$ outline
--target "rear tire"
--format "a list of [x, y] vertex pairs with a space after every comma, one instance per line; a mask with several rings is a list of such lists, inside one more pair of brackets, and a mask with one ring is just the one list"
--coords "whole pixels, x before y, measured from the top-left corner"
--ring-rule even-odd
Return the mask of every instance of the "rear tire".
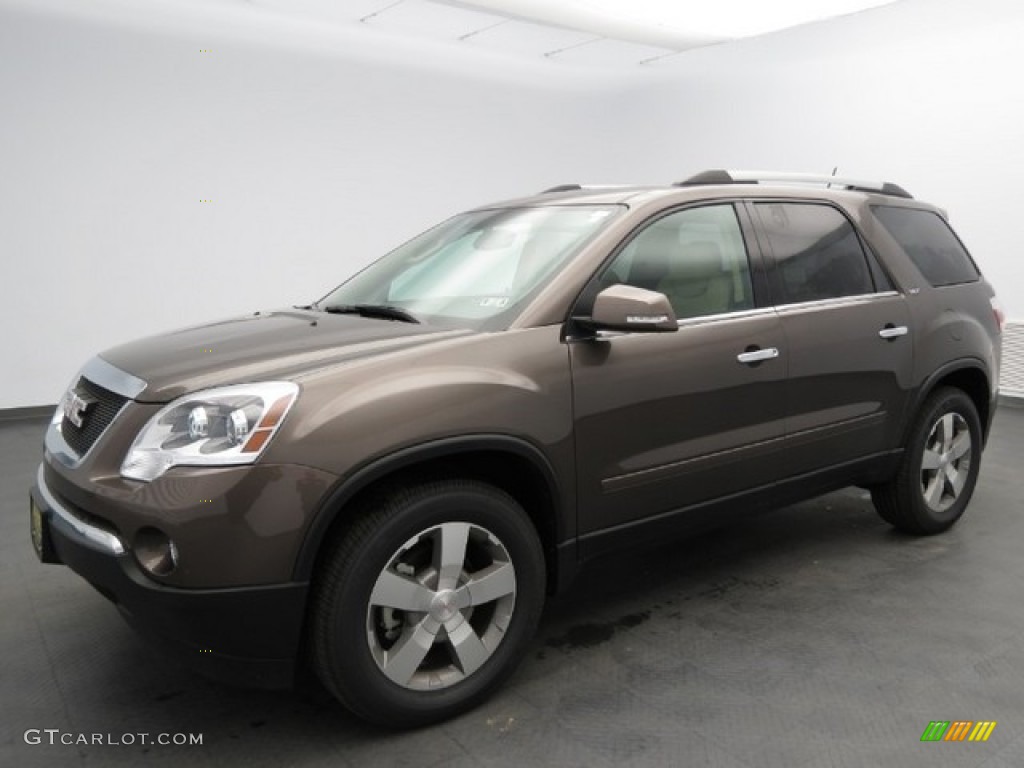
[[980, 420], [974, 403], [962, 390], [944, 386], [932, 393], [925, 402], [910, 432], [898, 472], [891, 480], [871, 489], [873, 503], [881, 517], [899, 530], [916, 535], [930, 535], [948, 530], [963, 514], [971, 498], [979, 473], [982, 445], [982, 434]]
[[351, 528], [328, 551], [316, 583], [311, 608], [311, 634], [314, 670], [330, 692], [355, 714], [375, 724], [393, 728], [416, 727], [449, 718], [480, 703], [506, 679], [525, 652], [537, 626], [545, 594], [545, 561], [539, 537], [527, 514], [513, 498], [497, 488], [472, 480], [444, 480], [397, 487], [365, 504]]

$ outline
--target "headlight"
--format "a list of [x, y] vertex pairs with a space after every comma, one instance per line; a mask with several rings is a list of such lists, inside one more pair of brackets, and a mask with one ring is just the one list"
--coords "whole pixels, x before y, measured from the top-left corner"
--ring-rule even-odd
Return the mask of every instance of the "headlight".
[[290, 382], [265, 382], [224, 387], [198, 392], [171, 402], [150, 419], [134, 442], [121, 467], [123, 477], [149, 482], [160, 476], [174, 465], [203, 466], [241, 465], [254, 462], [265, 448], [283, 421], [298, 394], [299, 386]]

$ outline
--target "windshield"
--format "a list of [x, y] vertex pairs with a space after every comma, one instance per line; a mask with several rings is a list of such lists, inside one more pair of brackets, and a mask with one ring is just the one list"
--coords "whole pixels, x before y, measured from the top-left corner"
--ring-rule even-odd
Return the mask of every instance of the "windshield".
[[616, 206], [547, 206], [477, 211], [461, 214], [418, 236], [364, 269], [316, 304], [321, 309], [381, 306], [401, 310], [421, 321], [481, 329], [507, 326], [507, 322], [571, 256], [621, 209]]

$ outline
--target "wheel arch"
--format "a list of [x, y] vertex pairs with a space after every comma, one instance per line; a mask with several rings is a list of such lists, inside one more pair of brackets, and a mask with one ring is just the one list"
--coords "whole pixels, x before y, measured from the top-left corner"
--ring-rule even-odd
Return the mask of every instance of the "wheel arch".
[[904, 425], [901, 444], [905, 444], [910, 431], [913, 427], [916, 415], [931, 394], [940, 387], [950, 386], [961, 390], [971, 399], [977, 409], [983, 432], [983, 445], [987, 440], [994, 412], [994, 403], [992, 397], [991, 379], [981, 360], [975, 359], [963, 359], [949, 363], [932, 373], [918, 390], [917, 394]]
[[553, 592], [567, 576], [565, 567], [572, 559], [567, 547], [561, 545], [565, 536], [559, 483], [551, 463], [539, 448], [520, 438], [504, 435], [474, 435], [437, 440], [410, 447], [372, 460], [344, 478], [324, 498], [314, 515], [296, 559], [294, 578], [299, 581], [309, 581], [315, 573], [324, 544], [347, 529], [353, 519], [344, 512], [354, 508], [365, 498], [391, 484], [441, 476], [473, 478], [486, 482], [506, 492], [521, 504], [536, 528], [544, 550], [549, 592]]

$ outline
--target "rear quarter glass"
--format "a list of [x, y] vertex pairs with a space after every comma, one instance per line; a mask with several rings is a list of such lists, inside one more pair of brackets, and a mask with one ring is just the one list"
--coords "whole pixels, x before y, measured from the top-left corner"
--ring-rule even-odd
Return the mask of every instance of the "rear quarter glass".
[[905, 207], [872, 205], [872, 212], [890, 235], [894, 238], [922, 275], [932, 286], [938, 287], [976, 281], [980, 277], [980, 273], [964, 246], [945, 220], [935, 212]]

